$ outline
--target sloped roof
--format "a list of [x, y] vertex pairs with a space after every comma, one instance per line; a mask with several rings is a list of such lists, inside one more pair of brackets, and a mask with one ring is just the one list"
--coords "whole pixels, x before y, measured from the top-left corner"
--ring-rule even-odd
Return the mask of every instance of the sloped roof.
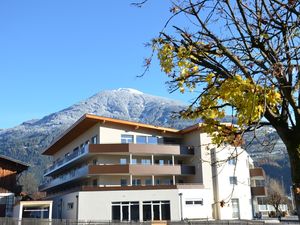
[[116, 119], [89, 114], [85, 114], [76, 122], [60, 136], [52, 142], [52, 144], [44, 150], [42, 154], [47, 155], [51, 155], [53, 154], [76, 138], [85, 131], [87, 130], [96, 124], [100, 122], [103, 123], [109, 123], [122, 125], [132, 127], [136, 129], [142, 128], [150, 130], [154, 130], [163, 132], [164, 133], [171, 133], [175, 134], [179, 133], [179, 130], [175, 129], [157, 126], [146, 124], [135, 122], [128, 121], [124, 120]]
[[9, 156], [0, 155], [0, 163], [2, 160], [2, 162], [11, 166], [14, 166], [14, 169], [19, 173], [20, 173], [25, 170], [28, 169], [29, 165], [30, 164], [25, 163], [15, 159], [8, 157]]

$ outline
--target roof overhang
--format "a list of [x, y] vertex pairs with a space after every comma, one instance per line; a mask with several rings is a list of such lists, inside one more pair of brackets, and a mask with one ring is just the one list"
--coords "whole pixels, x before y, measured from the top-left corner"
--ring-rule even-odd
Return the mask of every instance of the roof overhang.
[[0, 155], [0, 161], [2, 161], [7, 164], [12, 165], [17, 173], [21, 173], [23, 171], [28, 169], [29, 165], [30, 164], [27, 164], [18, 160], [8, 157], [9, 156]]
[[107, 124], [116, 124], [129, 127], [135, 129], [135, 130], [142, 129], [157, 131], [164, 133], [179, 134], [179, 130], [169, 128], [150, 125], [136, 122], [132, 122], [124, 120], [116, 119], [89, 114], [85, 114], [76, 122], [61, 135], [55, 140], [52, 143], [49, 147], [44, 150], [42, 154], [47, 155], [53, 155], [63, 147], [69, 143], [80, 135], [85, 131], [89, 129], [98, 123]]

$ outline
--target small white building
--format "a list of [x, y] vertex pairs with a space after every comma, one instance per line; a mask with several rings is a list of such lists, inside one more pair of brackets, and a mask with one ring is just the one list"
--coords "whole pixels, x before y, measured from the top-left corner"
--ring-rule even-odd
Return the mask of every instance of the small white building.
[[21, 220], [24, 218], [35, 218], [51, 220], [52, 218], [52, 201], [35, 201], [31, 200], [33, 201], [21, 201], [17, 203], [14, 207], [13, 214], [14, 218], [19, 218], [17, 219]]

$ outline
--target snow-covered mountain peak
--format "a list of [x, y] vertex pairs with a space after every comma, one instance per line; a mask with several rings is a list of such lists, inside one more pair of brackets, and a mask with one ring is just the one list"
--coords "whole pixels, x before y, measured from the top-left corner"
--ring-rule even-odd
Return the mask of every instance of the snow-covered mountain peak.
[[119, 88], [115, 90], [118, 91], [124, 91], [128, 92], [132, 94], [144, 94], [144, 93], [138, 90], [131, 88]]

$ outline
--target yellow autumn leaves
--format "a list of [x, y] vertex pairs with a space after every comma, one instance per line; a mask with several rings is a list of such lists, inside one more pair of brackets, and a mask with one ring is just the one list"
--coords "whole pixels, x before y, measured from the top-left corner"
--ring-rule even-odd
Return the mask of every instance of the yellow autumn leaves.
[[[254, 80], [249, 79], [237, 74], [232, 74], [231, 78], [223, 78], [212, 72], [205, 75], [199, 75], [199, 68], [197, 64], [197, 56], [201, 57], [208, 53], [200, 50], [194, 46], [175, 46], [169, 43], [161, 43], [157, 49], [158, 57], [162, 70], [170, 76], [172, 80], [176, 82], [179, 89], [183, 94], [186, 88], [193, 91], [198, 83], [202, 83], [203, 92], [199, 100], [198, 107], [192, 108], [192, 107], [185, 111], [182, 116], [188, 118], [202, 118], [206, 125], [207, 132], [211, 133], [216, 143], [223, 141], [233, 141], [236, 137], [235, 133], [242, 130], [249, 125], [259, 121], [263, 117], [266, 106], [276, 113], [277, 106], [281, 101], [281, 94], [272, 87], [267, 87], [264, 85], [256, 84]], [[239, 128], [226, 126], [221, 125], [219, 121], [225, 117], [225, 109], [227, 105], [233, 107]]]
[[[229, 78], [219, 81], [217, 77], [215, 81], [211, 73], [207, 78], [207, 85], [210, 86], [206, 92], [200, 100], [200, 108], [205, 108], [209, 111], [216, 106], [221, 104], [226, 103], [231, 106], [233, 106], [236, 112], [237, 122], [238, 126], [246, 126], [250, 124], [254, 123], [260, 120], [264, 114], [265, 108], [268, 107], [272, 110], [276, 110], [276, 105], [281, 102], [281, 96], [276, 90], [253, 83], [252, 80], [245, 78], [244, 79], [239, 75], [235, 75], [231, 78]], [[209, 116], [205, 111], [201, 116], [218, 119], [224, 117], [224, 112], [217, 108], [212, 111]], [[212, 83], [215, 82], [215, 85]]]

